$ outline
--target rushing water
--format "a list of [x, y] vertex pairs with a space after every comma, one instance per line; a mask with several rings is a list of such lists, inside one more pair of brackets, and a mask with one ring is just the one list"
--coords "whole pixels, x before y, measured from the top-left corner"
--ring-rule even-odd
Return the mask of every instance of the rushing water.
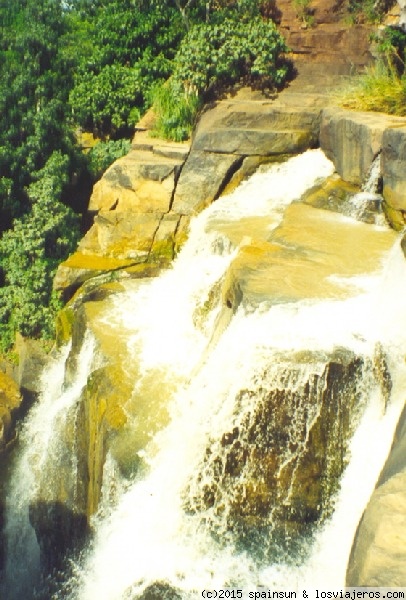
[[[93, 359], [93, 342], [90, 337], [84, 341], [78, 360], [79, 367], [73, 382], [68, 389], [64, 389], [65, 363], [69, 350], [69, 346], [65, 347], [44, 373], [42, 379], [42, 393], [40, 401], [32, 409], [20, 435], [21, 453], [15, 464], [6, 500], [6, 558], [5, 579], [2, 586], [2, 593], [7, 600], [18, 600], [31, 598], [36, 586], [40, 584], [40, 549], [29, 518], [29, 504], [38, 491], [38, 481], [36, 474], [47, 467], [49, 474], [48, 486], [52, 489], [52, 464], [56, 456], [61, 453], [61, 433], [69, 410], [78, 400], [89, 373]], [[72, 460], [69, 469], [74, 470], [76, 466]]]
[[[140, 380], [134, 382], [134, 390], [142, 389], [142, 382], [158, 379], [168, 392], [168, 420], [137, 453], [145, 468], [125, 480], [118, 473], [113, 455], [106, 460], [100, 513], [93, 519], [94, 539], [73, 568], [74, 574], [57, 597], [81, 600], [120, 600], [135, 598], [156, 581], [177, 589], [183, 598], [196, 597], [204, 588], [235, 587], [251, 590], [261, 585], [290, 591], [316, 585], [343, 586], [347, 562], [356, 526], [387, 454], [401, 407], [406, 375], [404, 367], [406, 319], [402, 305], [406, 269], [398, 240], [373, 266], [354, 268], [343, 258], [317, 277], [325, 281], [317, 293], [297, 293], [295, 266], [283, 255], [281, 288], [290, 291], [282, 297], [268, 291], [265, 299], [247, 286], [239, 303], [233, 305], [221, 300], [220, 290], [230, 269], [251, 249], [253, 240], [275, 240], [277, 246], [293, 229], [283, 229], [284, 210], [310, 187], [333, 172], [333, 166], [320, 151], [310, 151], [283, 164], [263, 169], [228, 196], [221, 198], [193, 221], [189, 239], [171, 270], [148, 282], [128, 282], [125, 293], [103, 317], [105, 329], [126, 331], [129, 356], [139, 364]], [[354, 434], [348, 448], [349, 462], [336, 493], [331, 475], [333, 516], [321, 520], [318, 530], [299, 533], [301, 542], [289, 561], [290, 544], [280, 544], [281, 532], [276, 528], [278, 506], [261, 497], [261, 518], [258, 518], [258, 491], [266, 478], [260, 462], [274, 461], [279, 482], [289, 473], [289, 483], [275, 492], [285, 507], [293, 503], [306, 449], [324, 410], [331, 377], [330, 362], [357, 365], [344, 382], [338, 404], [353, 423]], [[57, 389], [50, 390], [27, 423], [24, 436], [31, 440], [29, 452], [45, 458], [57, 443], [55, 422], [77, 401], [93, 360], [90, 342], [82, 348], [81, 367], [71, 388], [58, 396]], [[12, 530], [24, 529], [33, 538], [29, 528], [18, 524], [32, 497], [28, 449], [23, 455], [13, 480], [10, 504], [19, 495], [24, 503], [9, 511], [9, 574], [20, 567], [25, 555], [15, 556]], [[382, 226], [359, 224], [341, 215], [335, 216], [344, 237], [359, 233], [364, 241], [387, 234]], [[389, 387], [374, 371], [378, 351], [392, 380]], [[292, 401], [278, 422], [271, 424], [279, 396]], [[287, 443], [271, 455], [268, 448], [283, 430]], [[320, 249], [302, 251], [312, 264], [319, 262]], [[247, 519], [245, 515], [254, 481], [254, 509]], [[341, 291], [337, 298], [331, 297], [332, 282]], [[337, 467], [333, 457], [325, 466], [332, 471]], [[58, 372], [55, 387], [60, 388], [64, 377]], [[13, 592], [8, 597], [13, 600], [24, 596]], [[327, 400], [333, 402], [337, 395], [334, 391]], [[134, 437], [139, 425], [134, 417]], [[47, 430], [36, 433], [40, 423]]]

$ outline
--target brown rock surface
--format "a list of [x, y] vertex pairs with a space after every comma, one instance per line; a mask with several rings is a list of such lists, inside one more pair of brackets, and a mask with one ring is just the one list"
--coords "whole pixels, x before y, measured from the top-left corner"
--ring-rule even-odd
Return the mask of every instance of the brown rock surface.
[[[362, 184], [367, 175], [374, 158], [384, 148], [384, 133], [392, 128], [396, 131], [406, 123], [404, 118], [391, 116], [386, 114], [369, 112], [358, 112], [336, 108], [328, 108], [323, 110], [320, 131], [320, 146], [326, 154], [334, 163], [337, 171], [344, 180], [358, 184]], [[383, 166], [386, 178], [387, 167], [384, 162]]]
[[13, 414], [21, 406], [22, 398], [18, 385], [6, 374], [0, 369], [0, 453], [4, 450], [13, 437]]
[[348, 566], [346, 584], [350, 586], [365, 586], [404, 587], [406, 583], [406, 436], [406, 407], [400, 418], [392, 448], [376, 487], [367, 506], [357, 530]]
[[400, 230], [405, 226], [406, 204], [406, 119], [403, 119], [404, 125], [388, 129], [384, 132], [383, 139], [382, 162], [382, 169], [384, 174], [383, 183], [383, 195], [388, 207], [394, 214], [390, 219], [395, 228]]

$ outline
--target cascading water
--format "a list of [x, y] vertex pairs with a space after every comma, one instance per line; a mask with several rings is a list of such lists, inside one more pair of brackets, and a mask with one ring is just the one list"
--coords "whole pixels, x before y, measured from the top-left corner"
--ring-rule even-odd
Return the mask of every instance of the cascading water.
[[[19, 600], [32, 597], [36, 587], [40, 584], [40, 548], [33, 528], [30, 522], [30, 504], [38, 492], [38, 472], [48, 467], [50, 477], [48, 483], [52, 488], [52, 463], [58, 455], [64, 451], [60, 436], [69, 410], [79, 398], [81, 390], [86, 382], [94, 356], [93, 340], [89, 337], [84, 342], [79, 358], [79, 367], [75, 377], [68, 389], [64, 390], [65, 364], [69, 351], [69, 346], [64, 348], [43, 375], [41, 401], [33, 407], [20, 435], [21, 454], [15, 466], [6, 500], [6, 564], [4, 580], [1, 588], [2, 596], [10, 600]], [[75, 469], [75, 465], [71, 463], [68, 469]]]
[[[118, 473], [112, 453], [106, 459], [100, 513], [93, 519], [94, 539], [73, 568], [74, 574], [54, 598], [121, 600], [138, 598], [149, 589], [149, 598], [193, 598], [204, 589], [235, 587], [252, 590], [259, 586], [290, 590], [325, 584], [343, 587], [347, 560], [357, 523], [385, 459], [401, 407], [401, 392], [406, 383], [404, 363], [406, 323], [399, 288], [406, 277], [406, 268], [398, 239], [389, 253], [395, 236], [378, 226], [359, 223], [350, 218], [294, 204], [307, 189], [334, 172], [332, 165], [318, 149], [257, 173], [232, 194], [221, 198], [193, 221], [188, 241], [171, 270], [148, 282], [127, 282], [126, 292], [103, 317], [104, 327], [127, 332], [129, 357], [138, 364], [139, 379], [134, 382], [134, 398], [145, 392], [147, 383], [154, 386], [151, 398], [167, 390], [167, 418], [155, 417], [162, 424], [145, 437], [140, 434], [142, 415], [133, 416], [134, 438], [145, 440], [131, 447], [142, 467], [126, 477]], [[360, 239], [365, 260], [357, 269], [353, 266], [351, 238]], [[327, 251], [323, 238], [317, 248], [311, 226], [315, 221], [331, 237]], [[350, 258], [331, 256], [331, 246], [340, 250], [347, 244]], [[266, 271], [258, 258], [275, 261], [276, 271]], [[391, 313], [382, 313], [381, 307], [391, 302]], [[119, 489], [110, 505], [110, 490]], [[382, 247], [378, 255], [368, 243]], [[76, 386], [86, 383], [81, 374]]]
[[379, 153], [374, 159], [368, 174], [362, 186], [362, 191], [348, 199], [348, 205], [350, 209], [348, 214], [356, 219], [363, 220], [380, 225], [385, 224], [385, 218], [382, 211], [381, 205], [383, 198], [379, 193], [379, 189], [381, 182], [381, 156]]

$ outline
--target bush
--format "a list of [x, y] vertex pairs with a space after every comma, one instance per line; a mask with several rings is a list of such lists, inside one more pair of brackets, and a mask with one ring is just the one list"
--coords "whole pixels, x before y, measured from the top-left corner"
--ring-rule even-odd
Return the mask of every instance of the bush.
[[398, 74], [401, 75], [405, 72], [406, 52], [406, 32], [400, 27], [390, 26], [381, 31], [374, 38], [377, 50], [382, 60], [390, 67], [395, 68]]
[[0, 242], [0, 261], [4, 286], [0, 288], [0, 347], [4, 352], [13, 344], [16, 331], [26, 336], [37, 338], [49, 338], [53, 336], [55, 315], [60, 305], [58, 298], [52, 288], [53, 278], [58, 264], [68, 256], [76, 247], [79, 236], [78, 220], [71, 210], [59, 201], [64, 186], [68, 180], [69, 158], [58, 151], [53, 153], [42, 170], [36, 173], [36, 181], [30, 185], [27, 191], [32, 204], [31, 211], [19, 219], [15, 219], [12, 230], [5, 232]]
[[[116, 131], [128, 126], [134, 126], [140, 115], [137, 105], [142, 97], [142, 80], [138, 69], [113, 63], [104, 67], [98, 74], [89, 74], [87, 78], [79, 82], [73, 89], [70, 96], [74, 119], [86, 129], [91, 130], [95, 129], [101, 134], [110, 133], [112, 129]], [[132, 123], [130, 123], [130, 114]]]
[[95, 181], [99, 179], [107, 168], [117, 159], [127, 154], [131, 148], [131, 144], [130, 140], [120, 139], [122, 140], [110, 140], [106, 142], [101, 141], [94, 146], [89, 152], [87, 156], [88, 158], [88, 168], [92, 178]]
[[169, 82], [155, 89], [153, 96], [153, 105], [157, 116], [156, 135], [178, 141], [188, 138], [196, 118], [196, 114], [208, 93], [221, 90], [225, 86], [233, 84], [243, 78], [248, 79], [250, 83], [259, 82], [273, 88], [281, 85], [286, 77], [288, 68], [280, 59], [280, 55], [288, 49], [273, 22], [264, 20], [259, 16], [252, 18], [238, 18], [230, 13], [226, 16], [219, 13], [218, 19], [214, 18], [212, 22], [194, 25], [183, 40], [175, 59], [173, 76]]
[[211, 89], [234, 83], [243, 77], [249, 77], [252, 81], [261, 80], [269, 86], [274, 87], [281, 85], [287, 76], [287, 66], [279, 61], [280, 54], [287, 51], [287, 46], [272, 21], [264, 21], [260, 16], [250, 20], [238, 19], [229, 16], [222, 21], [195, 25], [185, 37], [175, 58], [174, 81], [183, 85], [185, 90], [196, 92], [199, 96]]

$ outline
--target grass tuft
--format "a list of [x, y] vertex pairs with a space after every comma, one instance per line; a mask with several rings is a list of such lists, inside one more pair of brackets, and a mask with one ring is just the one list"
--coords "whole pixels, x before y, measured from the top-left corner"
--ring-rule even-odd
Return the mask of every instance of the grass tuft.
[[374, 66], [367, 68], [365, 72], [353, 79], [349, 85], [337, 96], [337, 101], [341, 107], [355, 110], [364, 111], [384, 112], [393, 115], [406, 116], [406, 76], [400, 76], [394, 68], [378, 61]]
[[199, 97], [193, 93], [188, 93], [181, 88], [181, 86], [174, 83], [171, 80], [156, 88], [153, 93], [153, 108], [157, 118], [154, 130], [152, 132], [153, 136], [180, 142], [186, 140], [190, 137], [201, 103]]

